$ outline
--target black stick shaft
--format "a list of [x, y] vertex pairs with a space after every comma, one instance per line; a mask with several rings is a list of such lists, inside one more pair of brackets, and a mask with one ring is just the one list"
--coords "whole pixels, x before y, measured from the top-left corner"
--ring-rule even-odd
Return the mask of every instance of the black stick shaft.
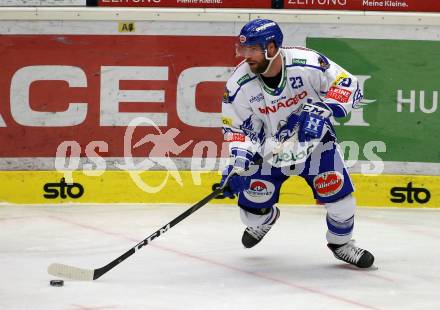
[[200, 201], [193, 205], [193, 206], [159, 229], [145, 239], [123, 254], [103, 267], [94, 270], [93, 279], [94, 281], [112, 269], [119, 264], [132, 255], [137, 251], [144, 246], [149, 244], [153, 240], [163, 234], [190, 215], [199, 209], [217, 196], [223, 192], [224, 188], [218, 188], [210, 194]]

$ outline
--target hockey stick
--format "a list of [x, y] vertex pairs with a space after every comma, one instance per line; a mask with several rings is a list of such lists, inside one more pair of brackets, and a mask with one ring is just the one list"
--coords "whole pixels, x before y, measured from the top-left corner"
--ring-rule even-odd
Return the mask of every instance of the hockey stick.
[[233, 169], [226, 179], [224, 185], [218, 188], [200, 201], [168, 223], [156, 231], [129, 250], [103, 267], [95, 269], [85, 269], [58, 263], [51, 264], [48, 268], [48, 273], [52, 275], [66, 279], [88, 281], [92, 281], [97, 279], [109, 271], [129, 257], [144, 246], [149, 244], [153, 240], [166, 232], [170, 229], [213, 199], [222, 193], [228, 184], [230, 179], [236, 172]]

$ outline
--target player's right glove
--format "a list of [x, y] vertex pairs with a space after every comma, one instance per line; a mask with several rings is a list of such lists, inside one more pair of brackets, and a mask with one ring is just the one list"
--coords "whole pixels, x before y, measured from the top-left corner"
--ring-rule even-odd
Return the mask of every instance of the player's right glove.
[[231, 148], [231, 156], [233, 163], [225, 167], [223, 171], [222, 178], [220, 184], [222, 187], [227, 181], [228, 183], [223, 192], [224, 197], [234, 198], [234, 195], [239, 193], [246, 189], [250, 187], [250, 176], [240, 175], [249, 169], [250, 163], [253, 157], [252, 153], [244, 149], [236, 148]]

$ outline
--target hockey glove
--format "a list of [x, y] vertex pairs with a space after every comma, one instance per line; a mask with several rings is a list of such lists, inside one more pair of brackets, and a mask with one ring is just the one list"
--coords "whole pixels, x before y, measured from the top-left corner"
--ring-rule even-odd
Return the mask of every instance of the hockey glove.
[[325, 104], [321, 102], [316, 102], [312, 103], [307, 103], [302, 106], [302, 111], [299, 117], [299, 123], [298, 140], [301, 142], [306, 142], [311, 140], [317, 138], [321, 137], [324, 126], [326, 121], [332, 114], [332, 110]]
[[298, 138], [299, 142], [306, 142], [321, 136], [324, 126], [325, 122], [325, 118], [321, 116], [316, 114], [303, 111], [300, 115], [300, 124], [298, 134]]
[[231, 156], [233, 159], [233, 164], [227, 165], [223, 171], [221, 182], [220, 181], [220, 186], [223, 186], [226, 181], [228, 182], [223, 192], [224, 197], [234, 198], [234, 194], [237, 194], [250, 187], [250, 180], [249, 176], [240, 175], [249, 169], [250, 164], [253, 154], [246, 150], [238, 148], [231, 148]]

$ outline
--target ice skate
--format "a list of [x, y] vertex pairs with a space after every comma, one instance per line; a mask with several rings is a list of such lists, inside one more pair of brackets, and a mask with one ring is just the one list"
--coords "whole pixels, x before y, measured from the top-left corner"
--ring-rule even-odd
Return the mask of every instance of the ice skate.
[[254, 227], [247, 227], [244, 232], [242, 238], [242, 244], [247, 248], [251, 248], [260, 242], [263, 238], [269, 231], [276, 222], [279, 217], [280, 213], [280, 212], [279, 208], [275, 207], [275, 211], [273, 212], [276, 212], [275, 218], [271, 221], [271, 223], [258, 226]]
[[337, 259], [341, 260], [356, 266], [360, 268], [368, 268], [372, 266], [374, 262], [374, 256], [368, 251], [364, 249], [358, 247], [354, 244], [354, 239], [342, 245], [330, 244], [327, 245]]

